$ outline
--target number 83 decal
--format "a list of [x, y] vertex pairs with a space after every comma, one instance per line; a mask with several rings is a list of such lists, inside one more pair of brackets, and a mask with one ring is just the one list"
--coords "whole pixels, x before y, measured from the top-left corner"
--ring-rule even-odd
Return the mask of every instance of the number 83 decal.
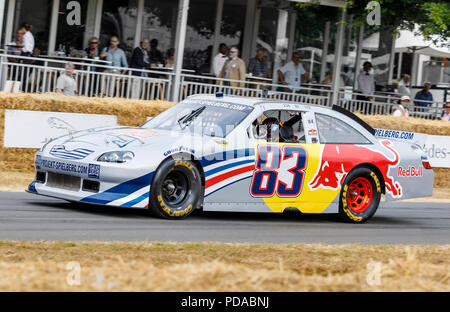
[[279, 197], [296, 197], [301, 193], [302, 189], [307, 161], [307, 154], [304, 148], [300, 146], [288, 145], [281, 146], [277, 145], [259, 145], [256, 160], [256, 167], [254, 172], [250, 191], [252, 196], [257, 197], [272, 197], [276, 192]]

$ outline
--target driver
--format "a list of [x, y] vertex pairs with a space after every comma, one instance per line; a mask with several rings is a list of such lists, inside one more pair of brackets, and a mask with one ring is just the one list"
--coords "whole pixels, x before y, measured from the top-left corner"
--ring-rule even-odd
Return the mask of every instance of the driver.
[[268, 117], [263, 121], [263, 125], [266, 125], [267, 129], [267, 141], [270, 142], [280, 142], [280, 128], [283, 127], [283, 123], [278, 119], [274, 117]]

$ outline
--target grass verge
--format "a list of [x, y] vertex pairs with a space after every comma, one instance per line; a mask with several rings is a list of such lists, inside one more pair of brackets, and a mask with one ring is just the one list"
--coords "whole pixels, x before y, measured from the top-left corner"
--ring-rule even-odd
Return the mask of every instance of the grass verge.
[[[0, 291], [450, 291], [449, 278], [450, 245], [333, 245], [311, 244], [240, 244], [212, 243], [160, 243], [138, 242], [133, 243], [117, 242], [108, 243], [94, 242], [34, 242], [0, 241]], [[76, 281], [76, 267], [75, 262], [80, 264], [80, 285], [69, 285], [68, 281]], [[379, 264], [379, 283], [375, 275]]]

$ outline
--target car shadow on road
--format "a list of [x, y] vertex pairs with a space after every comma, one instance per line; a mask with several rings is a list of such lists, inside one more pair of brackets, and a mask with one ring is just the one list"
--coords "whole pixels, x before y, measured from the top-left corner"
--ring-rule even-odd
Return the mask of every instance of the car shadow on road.
[[[299, 212], [271, 213], [234, 212], [212, 212], [194, 211], [189, 217], [183, 220], [183, 222], [188, 221], [203, 220], [228, 222], [229, 221], [250, 221], [269, 222], [274, 220], [281, 221], [286, 221], [309, 222], [313, 221], [324, 222], [340, 222], [339, 217], [334, 214], [303, 214]], [[107, 206], [95, 205], [82, 203], [60, 202], [30, 202], [27, 203], [30, 205], [64, 210], [108, 217], [127, 218], [153, 218], [148, 209], [136, 208], [130, 208]], [[157, 219], [163, 221], [167, 221], [180, 222], [180, 220], [175, 221], [171, 220]]]
[[[290, 211], [282, 213], [263, 213], [241, 212], [214, 212], [194, 211], [189, 217], [181, 221], [182, 223], [194, 221], [207, 221], [236, 222], [240, 221], [253, 222], [271, 222], [276, 221], [280, 222], [311, 223], [322, 223], [327, 224], [334, 223], [343, 226], [351, 226], [356, 224], [343, 222], [337, 214], [306, 214], [296, 211]], [[95, 205], [83, 203], [59, 202], [44, 202], [31, 202], [30, 200], [29, 205], [60, 209], [67, 211], [77, 212], [100, 216], [127, 219], [140, 219], [147, 218], [164, 222], [180, 222], [180, 220], [170, 220], [154, 218], [147, 209], [137, 208], [130, 208], [107, 206]], [[376, 215], [365, 224], [382, 225], [394, 225], [401, 226], [414, 224], [415, 222], [401, 218], [396, 218]]]
[[87, 204], [83, 203], [61, 202], [28, 202], [28, 204], [36, 206], [40, 206], [59, 209], [68, 210], [75, 212], [79, 212], [97, 215], [112, 217], [128, 218], [139, 217], [149, 217], [150, 215], [147, 209], [127, 208], [110, 206], [106, 206]]

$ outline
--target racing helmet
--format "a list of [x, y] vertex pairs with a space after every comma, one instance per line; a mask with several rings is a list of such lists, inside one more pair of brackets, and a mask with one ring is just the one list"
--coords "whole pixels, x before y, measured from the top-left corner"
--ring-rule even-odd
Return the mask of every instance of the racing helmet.
[[279, 140], [280, 128], [283, 127], [283, 126], [282, 122], [278, 119], [274, 117], [269, 117], [264, 120], [262, 124], [267, 126], [267, 141], [271, 141], [272, 142], [277, 141]]

